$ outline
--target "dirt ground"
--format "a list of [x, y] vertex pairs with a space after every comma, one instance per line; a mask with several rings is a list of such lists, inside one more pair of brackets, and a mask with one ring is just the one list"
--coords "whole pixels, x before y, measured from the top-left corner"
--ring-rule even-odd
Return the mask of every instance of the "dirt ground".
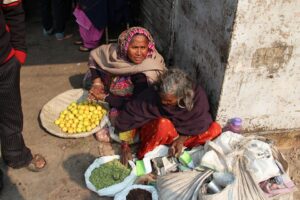
[[[30, 172], [25, 169], [14, 170], [6, 167], [1, 158], [0, 167], [5, 173], [4, 181], [5, 185], [0, 197], [1, 200], [76, 200], [110, 199], [112, 198], [99, 197], [95, 194], [86, 188], [83, 175], [87, 168], [98, 155], [98, 144], [93, 136], [77, 139], [64, 139], [56, 137], [46, 132], [41, 126], [39, 120], [39, 113], [44, 104], [57, 95], [69, 89], [81, 87], [81, 81], [86, 70], [86, 62], [89, 54], [77, 51], [78, 46], [73, 45], [73, 41], [78, 38], [74, 24], [69, 24], [67, 31], [75, 33], [73, 38], [63, 41], [57, 41], [52, 37], [43, 37], [42, 32], [41, 23], [39, 17], [32, 17], [27, 23], [27, 31], [28, 59], [26, 65], [22, 67], [21, 80], [22, 97], [24, 116], [24, 135], [26, 144], [30, 147], [33, 153], [41, 153], [46, 157], [48, 164], [47, 169], [39, 173]], [[290, 173], [292, 178], [299, 188], [300, 180], [300, 131], [286, 133], [268, 134], [267, 136], [275, 141], [280, 150], [284, 153], [290, 165]], [[300, 199], [300, 193], [296, 192], [293, 199]]]

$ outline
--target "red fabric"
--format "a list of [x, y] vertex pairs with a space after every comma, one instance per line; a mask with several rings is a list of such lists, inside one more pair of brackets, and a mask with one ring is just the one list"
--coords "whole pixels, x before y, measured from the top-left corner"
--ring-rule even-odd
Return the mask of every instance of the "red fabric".
[[15, 50], [15, 56], [20, 63], [23, 64], [25, 63], [26, 57], [26, 53], [22, 51], [18, 50]]
[[10, 29], [8, 25], [6, 24], [5, 28], [7, 32], [10, 32]]
[[205, 131], [205, 132], [195, 136], [189, 138], [184, 142], [184, 146], [190, 148], [201, 145], [205, 144], [207, 140], [212, 140], [217, 137], [221, 134], [222, 130], [221, 126], [216, 122], [212, 122], [207, 131]]
[[[139, 151], [137, 155], [138, 159], [142, 159], [147, 152], [152, 151], [156, 147], [160, 145], [170, 144], [179, 136], [174, 126], [171, 121], [165, 118], [160, 118], [149, 122], [140, 129], [139, 134], [141, 142]], [[221, 132], [221, 126], [217, 122], [213, 122], [210, 126], [207, 131], [198, 135], [190, 137], [185, 141], [184, 146], [189, 147], [189, 148], [203, 144], [207, 141], [216, 138]]]
[[13, 49], [12, 48], [10, 52], [4, 61], [4, 63], [11, 59], [15, 54], [15, 50]]
[[19, 5], [22, 1], [23, 0], [15, 0], [17, 1], [7, 4], [1, 4], [2, 7], [6, 8], [7, 7], [11, 7]]

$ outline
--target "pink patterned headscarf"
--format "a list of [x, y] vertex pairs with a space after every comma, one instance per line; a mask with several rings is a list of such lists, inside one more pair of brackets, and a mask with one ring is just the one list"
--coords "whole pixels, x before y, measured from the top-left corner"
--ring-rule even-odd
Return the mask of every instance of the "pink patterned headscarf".
[[140, 34], [144, 35], [148, 40], [149, 41], [148, 46], [148, 52], [147, 57], [151, 57], [153, 53], [155, 50], [155, 44], [153, 39], [149, 31], [144, 28], [140, 27], [132, 27], [124, 31], [119, 35], [118, 42], [118, 57], [127, 60], [127, 52], [130, 42], [135, 35]]

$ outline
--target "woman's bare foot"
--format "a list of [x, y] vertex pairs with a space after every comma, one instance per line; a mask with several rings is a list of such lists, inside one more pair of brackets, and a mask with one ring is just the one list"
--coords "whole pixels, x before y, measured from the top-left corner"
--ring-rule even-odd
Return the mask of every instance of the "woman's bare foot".
[[95, 137], [97, 141], [102, 142], [110, 142], [111, 140], [109, 135], [109, 131], [108, 128], [103, 128], [100, 130], [96, 133], [95, 132]]

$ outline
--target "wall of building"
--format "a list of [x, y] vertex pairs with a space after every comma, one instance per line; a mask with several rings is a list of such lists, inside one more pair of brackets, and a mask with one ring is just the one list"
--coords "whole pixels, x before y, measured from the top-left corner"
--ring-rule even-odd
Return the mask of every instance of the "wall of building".
[[[159, 8], [149, 8], [150, 1], [144, 1], [144, 11], [148, 17], [146, 25], [156, 35], [158, 46], [164, 50], [162, 55], [170, 57], [174, 64], [187, 71], [203, 85], [207, 92], [211, 104], [212, 112], [217, 121], [224, 125], [229, 118], [238, 116], [244, 119], [244, 128], [250, 131], [262, 131], [300, 128], [300, 92], [299, 88], [300, 78], [300, 59], [299, 55], [300, 35], [300, 0], [222, 0], [198, 1], [187, 0], [183, 1], [175, 0], [171, 1], [155, 0], [151, 2]], [[158, 23], [160, 18], [165, 20], [165, 26]], [[172, 10], [161, 12], [167, 8]], [[167, 31], [167, 35], [159, 32]], [[167, 1], [169, 6], [164, 7]], [[159, 41], [161, 35], [163, 39]]]
[[228, 53], [230, 39], [235, 11], [236, 11], [236, 0], [221, 0], [199, 1], [188, 0], [184, 1], [178, 1], [176, 8], [175, 30], [174, 53], [174, 64], [184, 69], [194, 76], [199, 83], [206, 89], [211, 105], [211, 109], [214, 116], [216, 115], [224, 77]]
[[164, 55], [165, 59], [167, 63], [170, 56], [171, 50], [170, 46], [171, 42], [171, 36], [172, 22], [174, 19], [174, 0], [141, 0], [141, 15], [143, 26], [148, 29], [151, 33], [155, 41], [157, 50]]
[[238, 4], [233, 32], [231, 42], [231, 46], [223, 84], [223, 88], [219, 103], [217, 118], [220, 122], [225, 122], [228, 117], [239, 116], [243, 118], [245, 128], [251, 131], [258, 131], [300, 128], [300, 30], [300, 0], [259, 0], [253, 1], [240, 0]]

